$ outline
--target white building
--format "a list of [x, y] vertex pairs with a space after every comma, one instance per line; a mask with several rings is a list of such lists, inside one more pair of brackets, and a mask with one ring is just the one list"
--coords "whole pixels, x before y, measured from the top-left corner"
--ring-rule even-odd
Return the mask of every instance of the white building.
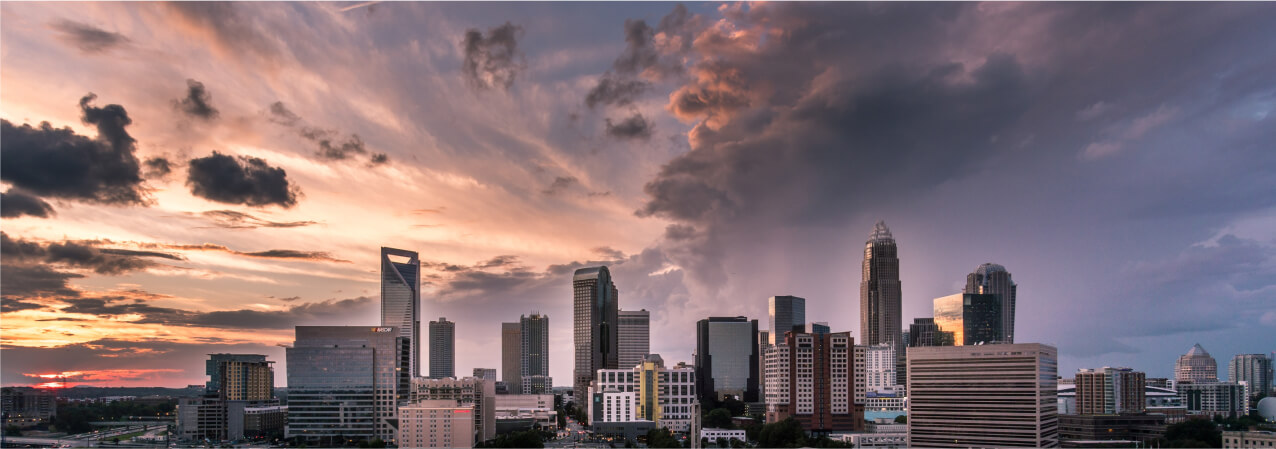
[[865, 347], [864, 357], [865, 383], [866, 393], [871, 392], [881, 393], [886, 392], [893, 392], [897, 389], [896, 366], [896, 352], [893, 346], [889, 344], [881, 344]]
[[425, 448], [431, 447], [464, 448], [474, 446], [474, 408], [470, 406], [458, 406], [454, 400], [427, 400], [410, 405], [400, 406], [399, 411], [398, 447]]
[[[698, 404], [696, 397], [696, 377], [695, 368], [681, 363], [673, 367], [666, 367], [658, 354], [647, 355], [641, 364], [629, 369], [608, 369], [598, 370], [594, 381], [590, 383], [588, 409], [590, 422], [654, 421], [658, 426], [677, 432], [688, 432], [691, 428], [693, 413], [693, 404]], [[627, 405], [630, 412], [624, 412]]]
[[1189, 415], [1199, 415], [1229, 417], [1242, 416], [1248, 414], [1248, 387], [1245, 383], [1219, 382], [1184, 382], [1176, 385], [1177, 392]]
[[907, 447], [907, 433], [903, 432], [896, 433], [852, 433], [834, 434], [830, 435], [830, 439], [851, 444], [857, 448], [903, 448]]
[[746, 441], [745, 431], [741, 429], [729, 429], [705, 428], [701, 430], [701, 437], [708, 440], [708, 442], [712, 444], [716, 442], [718, 438], [724, 438], [728, 440], [738, 440], [743, 442]]

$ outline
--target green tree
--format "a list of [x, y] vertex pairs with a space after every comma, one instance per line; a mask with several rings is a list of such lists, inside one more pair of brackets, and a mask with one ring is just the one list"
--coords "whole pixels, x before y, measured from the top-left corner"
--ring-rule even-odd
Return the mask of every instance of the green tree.
[[807, 446], [807, 440], [805, 432], [800, 423], [795, 420], [790, 416], [784, 420], [774, 423], [764, 424], [759, 434], [758, 439], [759, 447], [778, 448], [792, 448]]
[[1214, 423], [1205, 419], [1189, 419], [1184, 422], [1171, 425], [1166, 429], [1165, 438], [1168, 447], [1222, 447], [1222, 434]]
[[715, 442], [718, 448], [728, 448], [729, 446], [729, 442], [727, 438], [723, 437], [718, 437]]
[[727, 408], [731, 416], [744, 416], [747, 412], [747, 405], [734, 397], [728, 397], [726, 400], [722, 401], [722, 407]]
[[21, 428], [15, 425], [9, 425], [4, 429], [5, 435], [10, 436], [21, 436]]
[[541, 432], [534, 430], [524, 431], [501, 435], [494, 439], [485, 441], [476, 445], [475, 448], [544, 448]]
[[755, 421], [745, 426], [746, 438], [749, 441], [758, 441], [759, 435], [763, 427], [762, 423]]
[[651, 448], [679, 448], [683, 446], [672, 434], [668, 429], [662, 428], [655, 428], [649, 430], [646, 435], [647, 442], [647, 446]]
[[732, 421], [732, 416], [730, 410], [723, 408], [716, 408], [703, 417], [703, 427], [708, 428], [713, 428], [730, 429], [734, 428]]
[[895, 423], [906, 424], [907, 422], [907, 416], [905, 415], [898, 415], [894, 420]]

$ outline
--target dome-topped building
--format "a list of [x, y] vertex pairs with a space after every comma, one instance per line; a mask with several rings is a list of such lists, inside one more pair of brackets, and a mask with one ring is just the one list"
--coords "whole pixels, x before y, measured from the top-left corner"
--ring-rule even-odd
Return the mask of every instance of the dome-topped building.
[[1214, 358], [1198, 343], [1193, 346], [1185, 355], [1179, 357], [1175, 366], [1175, 382], [1217, 382], [1217, 364]]
[[1004, 266], [994, 263], [983, 263], [973, 272], [967, 276], [967, 283], [963, 293], [978, 294], [992, 294], [997, 295], [1001, 306], [1001, 336], [1003, 343], [1015, 343], [1015, 324], [1017, 285], [1012, 279], [1011, 275]]

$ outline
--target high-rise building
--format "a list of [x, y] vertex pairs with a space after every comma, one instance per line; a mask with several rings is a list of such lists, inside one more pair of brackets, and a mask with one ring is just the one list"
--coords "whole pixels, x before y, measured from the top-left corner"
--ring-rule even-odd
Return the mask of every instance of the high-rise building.
[[693, 418], [698, 417], [696, 382], [695, 368], [681, 363], [667, 368], [659, 354], [648, 354], [639, 365], [629, 369], [604, 369], [597, 371], [588, 393], [587, 412], [591, 427], [596, 422], [615, 422], [641, 420], [655, 422], [657, 426], [676, 432], [687, 432], [692, 429]]
[[1127, 368], [1104, 367], [1098, 370], [1082, 369], [1076, 374], [1075, 383], [1077, 415], [1105, 415], [1142, 413], [1146, 408], [1146, 374]]
[[474, 441], [485, 441], [495, 438], [496, 433], [495, 410], [495, 382], [472, 377], [458, 379], [452, 378], [431, 379], [427, 378], [416, 378], [412, 380], [411, 404], [415, 405], [425, 401], [443, 400], [452, 401], [453, 405], [473, 408], [474, 417], [472, 430]]
[[1175, 379], [1176, 383], [1193, 382], [1217, 382], [1217, 364], [1214, 358], [1198, 343], [1193, 346], [1187, 353], [1177, 359], [1175, 367]]
[[864, 362], [865, 382], [865, 392], [874, 394], [893, 393], [898, 390], [896, 366], [897, 357], [894, 346], [886, 343], [875, 345], [865, 346]]
[[860, 344], [868, 346], [889, 343], [897, 349], [897, 383], [903, 383], [905, 373], [904, 358], [905, 349], [902, 339], [902, 320], [901, 305], [902, 299], [898, 251], [896, 241], [883, 221], [878, 221], [865, 244], [862, 271], [862, 280], [860, 288]]
[[210, 354], [206, 364], [206, 373], [209, 377], [206, 386], [205, 396], [228, 400], [260, 401], [273, 399], [274, 395], [274, 373], [271, 365], [273, 362], [267, 361], [265, 355], [245, 354], [226, 354]]
[[712, 317], [700, 320], [697, 324], [694, 364], [697, 372], [698, 387], [702, 404], [732, 396], [743, 402], [758, 402], [759, 365], [760, 353], [757, 345], [758, 321], [741, 317]]
[[763, 407], [765, 407], [765, 380], [763, 377], [765, 373], [764, 360], [766, 350], [770, 345], [771, 333], [767, 330], [759, 330], [757, 340], [759, 359], [759, 365], [758, 370], [759, 374], [758, 383], [758, 400], [763, 403]]
[[501, 323], [502, 352], [501, 381], [505, 386], [508, 394], [521, 394], [522, 345], [521, 328], [521, 321], [513, 323]]
[[587, 401], [589, 384], [598, 369], [616, 369], [618, 365], [618, 292], [606, 266], [577, 269], [573, 277], [574, 338], [575, 352], [574, 383], [574, 398]]
[[831, 332], [831, 328], [827, 322], [812, 322], [804, 324], [802, 331], [806, 333], [817, 334], [826, 334]]
[[1016, 295], [1017, 286], [1011, 278], [1011, 274], [1000, 264], [984, 263], [967, 276], [967, 281], [964, 293], [979, 294], [993, 294], [999, 297], [1002, 308], [1001, 312], [1004, 343], [1014, 343], [1014, 335]]
[[[206, 373], [209, 378], [202, 398], [181, 398], [177, 406], [176, 421], [178, 439], [187, 441], [200, 440], [224, 441], [271, 434], [281, 436], [287, 411], [274, 397], [274, 374], [271, 361], [267, 361], [265, 355], [245, 354], [210, 354], [206, 364]], [[251, 425], [252, 418], [258, 419], [257, 425]]]
[[444, 448], [464, 448], [473, 447], [477, 441], [472, 430], [475, 426], [475, 414], [473, 406], [462, 406], [451, 400], [426, 400], [409, 405], [405, 405], [399, 408], [400, 422], [398, 440], [400, 447], [421, 448], [439, 447]]
[[854, 368], [853, 359], [854, 341], [849, 332], [818, 334], [790, 331], [782, 342], [768, 348], [765, 355], [766, 403], [766, 422], [777, 422], [793, 416], [808, 433], [823, 434], [835, 431], [863, 431], [864, 425], [862, 405], [855, 403], [853, 390]]
[[489, 380], [495, 382], [499, 380], [496, 369], [492, 368], [474, 368], [472, 372], [472, 376], [480, 379]]
[[538, 313], [534, 313], [529, 316], [524, 316], [520, 318], [521, 355], [520, 360], [520, 394], [536, 394], [551, 393], [552, 387], [552, 380], [549, 376], [549, 321], [547, 316]]
[[[420, 267], [418, 253], [410, 251], [385, 247], [381, 247], [381, 327], [395, 327], [400, 332], [398, 336], [406, 339], [408, 347], [408, 379], [420, 375], [421, 330], [420, 315]], [[397, 258], [407, 258], [406, 262], [397, 262], [391, 259], [391, 255]]]
[[1003, 339], [1000, 297], [992, 294], [978, 294], [960, 293], [934, 299], [934, 321], [941, 331], [952, 332], [955, 346], [996, 343], [1002, 343]]
[[297, 437], [326, 446], [340, 446], [343, 439], [369, 440], [378, 438], [392, 443], [398, 435], [395, 426], [401, 376], [408, 376], [408, 367], [403, 364], [404, 339], [398, 327], [338, 326], [296, 326], [296, 339], [292, 347], [286, 349], [288, 397], [288, 421], [286, 437]]
[[1033, 343], [909, 348], [907, 355], [907, 388], [909, 399], [908, 422], [908, 446], [927, 447], [1058, 447], [1057, 383], [1057, 350], [1051, 346]]
[[26, 387], [3, 387], [0, 391], [0, 409], [3, 413], [4, 420], [1, 424], [5, 427], [14, 426], [22, 428], [33, 426], [43, 422], [47, 422], [57, 415], [57, 394], [51, 390]]
[[444, 317], [440, 317], [438, 321], [429, 321], [429, 377], [435, 379], [455, 377], [455, 323], [449, 321]]
[[769, 344], [773, 345], [783, 341], [786, 332], [793, 331], [802, 331], [793, 326], [802, 326], [806, 319], [804, 298], [793, 296], [773, 296], [768, 299], [768, 315], [770, 328], [769, 333], [770, 337]]
[[941, 331], [933, 318], [915, 318], [913, 323], [909, 325], [908, 338], [906, 343], [908, 347], [947, 346], [953, 346], [954, 333]]
[[1195, 381], [1176, 384], [1176, 389], [1188, 414], [1209, 417], [1235, 418], [1248, 414], [1248, 390], [1247, 385], [1230, 382], [1215, 382]]
[[1238, 354], [1231, 359], [1228, 370], [1228, 377], [1230, 382], [1235, 383], [1245, 382], [1248, 386], [1251, 399], [1257, 397], [1261, 394], [1269, 394], [1272, 387], [1272, 360], [1263, 354]]
[[618, 362], [618, 368], [624, 369], [635, 366], [641, 362], [643, 357], [650, 352], [650, 313], [644, 309], [637, 311], [618, 310], [618, 345], [619, 349]]

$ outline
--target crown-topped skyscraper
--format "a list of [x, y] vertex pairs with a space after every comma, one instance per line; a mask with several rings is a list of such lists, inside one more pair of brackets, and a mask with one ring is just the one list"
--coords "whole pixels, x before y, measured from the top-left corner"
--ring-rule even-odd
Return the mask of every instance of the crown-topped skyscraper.
[[[892, 344], [898, 354], [903, 355], [901, 305], [902, 297], [899, 273], [899, 261], [896, 242], [884, 221], [878, 221], [865, 245], [860, 293], [860, 343], [869, 346], [886, 343]], [[904, 378], [903, 370], [898, 370], [899, 378]]]

